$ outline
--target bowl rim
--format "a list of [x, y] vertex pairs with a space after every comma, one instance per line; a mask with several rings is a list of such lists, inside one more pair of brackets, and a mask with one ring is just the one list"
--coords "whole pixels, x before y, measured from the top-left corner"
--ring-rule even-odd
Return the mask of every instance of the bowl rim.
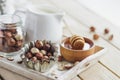
[[95, 48], [95, 46], [94, 42], [90, 39], [86, 37], [82, 37], [86, 40], [84, 41], [89, 40], [92, 44], [92, 45], [89, 49], [83, 50], [76, 50], [67, 48], [64, 46], [63, 46], [65, 41], [71, 37], [66, 37], [68, 38], [63, 39], [60, 44], [60, 46], [67, 50], [72, 51], [77, 51], [75, 52], [84, 51], [88, 51], [94, 48]]

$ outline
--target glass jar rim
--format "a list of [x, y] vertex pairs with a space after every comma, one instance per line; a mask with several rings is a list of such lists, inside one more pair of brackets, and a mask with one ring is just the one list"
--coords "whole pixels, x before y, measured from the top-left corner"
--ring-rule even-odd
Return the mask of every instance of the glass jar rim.
[[[13, 28], [18, 27], [22, 25], [22, 21], [20, 16], [12, 14], [8, 14], [6, 15], [1, 15], [0, 18], [0, 28], [8, 28], [5, 26], [11, 25]], [[9, 20], [8, 21], [8, 19], [9, 19]], [[15, 26], [12, 26], [13, 25]]]

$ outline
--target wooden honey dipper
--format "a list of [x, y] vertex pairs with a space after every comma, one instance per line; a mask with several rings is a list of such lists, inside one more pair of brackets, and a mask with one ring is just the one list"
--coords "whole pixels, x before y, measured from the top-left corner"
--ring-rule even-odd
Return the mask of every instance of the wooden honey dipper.
[[76, 35], [72, 35], [74, 36], [70, 37], [70, 43], [73, 49], [78, 50], [82, 50], [84, 46], [85, 42], [84, 38], [80, 36]]

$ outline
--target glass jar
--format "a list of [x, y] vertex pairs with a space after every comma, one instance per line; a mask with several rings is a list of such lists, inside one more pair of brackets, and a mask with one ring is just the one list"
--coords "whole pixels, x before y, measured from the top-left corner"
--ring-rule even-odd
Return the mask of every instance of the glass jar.
[[19, 53], [18, 51], [20, 51], [24, 43], [24, 34], [23, 29], [22, 22], [20, 17], [16, 15], [3, 15], [1, 16], [0, 17], [0, 54], [9, 55], [14, 55], [16, 52]]

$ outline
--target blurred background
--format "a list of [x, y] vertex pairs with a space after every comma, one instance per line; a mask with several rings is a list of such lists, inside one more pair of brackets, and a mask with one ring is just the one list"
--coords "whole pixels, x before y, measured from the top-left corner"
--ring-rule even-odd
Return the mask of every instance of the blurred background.
[[[74, 0], [76, 1], [82, 5], [95, 13], [99, 15], [107, 20], [109, 20], [109, 21], [117, 26], [120, 26], [120, 21], [119, 23], [120, 19], [120, 8], [119, 10], [120, 6], [120, 0]], [[45, 4], [45, 1], [43, 0], [0, 0], [0, 14], [10, 14], [14, 13], [15, 9], [25, 8], [29, 6], [27, 5], [36, 5]], [[64, 0], [63, 1], [64, 3]]]

